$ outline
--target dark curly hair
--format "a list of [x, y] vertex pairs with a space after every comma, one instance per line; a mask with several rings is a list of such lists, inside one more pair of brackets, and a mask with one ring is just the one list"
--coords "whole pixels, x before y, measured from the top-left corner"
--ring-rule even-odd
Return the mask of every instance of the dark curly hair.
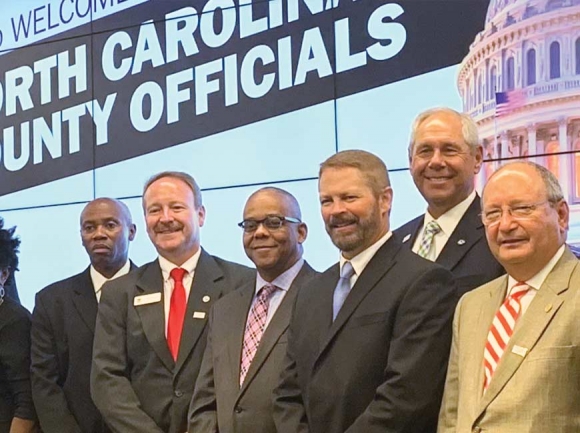
[[13, 274], [13, 271], [18, 270], [18, 259], [19, 247], [21, 242], [19, 238], [14, 236], [16, 226], [9, 229], [4, 229], [4, 221], [0, 216], [0, 269], [9, 269]]

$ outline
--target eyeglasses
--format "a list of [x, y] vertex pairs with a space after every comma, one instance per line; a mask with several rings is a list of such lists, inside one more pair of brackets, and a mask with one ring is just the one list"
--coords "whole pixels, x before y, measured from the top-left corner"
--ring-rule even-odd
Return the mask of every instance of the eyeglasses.
[[[523, 204], [511, 207], [506, 207], [505, 210], [513, 219], [520, 220], [524, 220], [530, 218], [536, 209], [540, 206], [552, 202], [549, 200], [544, 201], [532, 204]], [[497, 208], [482, 212], [481, 216], [483, 224], [489, 227], [499, 223], [503, 215], [504, 209]]]
[[298, 224], [302, 222], [296, 218], [285, 216], [279, 216], [276, 215], [272, 216], [268, 216], [260, 220], [250, 219], [244, 220], [237, 225], [247, 233], [251, 233], [257, 230], [260, 224], [263, 224], [266, 229], [271, 230], [276, 230], [281, 228], [284, 222], [294, 223]]

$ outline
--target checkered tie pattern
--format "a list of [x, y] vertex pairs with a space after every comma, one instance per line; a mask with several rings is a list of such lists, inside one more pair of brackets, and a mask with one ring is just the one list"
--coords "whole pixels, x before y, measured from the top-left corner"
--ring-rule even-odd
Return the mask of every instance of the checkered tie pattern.
[[343, 265], [340, 271], [340, 277], [336, 287], [335, 288], [333, 296], [333, 321], [334, 321], [343, 304], [351, 289], [350, 282], [351, 277], [354, 275], [354, 270], [350, 261], [346, 261]]
[[420, 256], [424, 258], [428, 258], [433, 242], [434, 236], [440, 232], [441, 232], [441, 228], [436, 220], [432, 220], [426, 225], [417, 253]]
[[488, 387], [492, 377], [501, 359], [507, 345], [513, 333], [517, 321], [521, 314], [521, 298], [531, 289], [528, 285], [519, 281], [513, 288], [497, 312], [492, 322], [485, 347], [484, 352], [484, 370], [485, 374], [484, 383], [484, 392]]
[[269, 303], [271, 295], [278, 289], [273, 285], [265, 285], [258, 292], [256, 300], [252, 306], [246, 326], [244, 335], [241, 359], [240, 376], [240, 388], [245, 379], [247, 373], [255, 356], [265, 329], [268, 313]]

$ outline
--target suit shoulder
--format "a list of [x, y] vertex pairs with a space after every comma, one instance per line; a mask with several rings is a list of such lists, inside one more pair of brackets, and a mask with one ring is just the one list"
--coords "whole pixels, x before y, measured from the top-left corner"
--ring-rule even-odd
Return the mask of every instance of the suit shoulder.
[[502, 290], [502, 282], [507, 278], [505, 274], [498, 277], [470, 291], [466, 293], [462, 296], [462, 303], [464, 304], [472, 302], [481, 303], [482, 298], [489, 298], [488, 293], [498, 290]]
[[[53, 283], [47, 286], [41, 290], [37, 293], [37, 299], [45, 299], [43, 298], [58, 296], [64, 293], [68, 293], [72, 289], [80, 284], [84, 284], [87, 282], [87, 270], [59, 281]], [[88, 281], [91, 281], [89, 276]]]
[[236, 280], [237, 281], [242, 281], [244, 282], [255, 277], [255, 270], [244, 265], [226, 260], [216, 256], [211, 256], [217, 265], [227, 276]]
[[395, 234], [400, 236], [404, 236], [413, 232], [413, 229], [424, 216], [423, 214], [422, 214], [408, 221], [395, 230], [394, 231]]

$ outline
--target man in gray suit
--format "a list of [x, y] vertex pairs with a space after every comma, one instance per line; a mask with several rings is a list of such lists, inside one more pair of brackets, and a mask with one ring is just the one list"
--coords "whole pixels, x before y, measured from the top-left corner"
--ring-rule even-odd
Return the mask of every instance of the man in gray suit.
[[184, 433], [187, 426], [187, 412], [205, 348], [207, 329], [207, 316], [214, 301], [252, 278], [255, 273], [247, 268], [210, 255], [200, 247], [200, 229], [205, 219], [205, 210], [202, 204], [200, 188], [189, 174], [178, 172], [163, 172], [150, 179], [144, 187], [143, 204], [148, 234], [159, 254], [158, 259], [104, 286], [96, 323], [91, 380], [91, 391], [95, 404], [114, 433]]
[[[243, 242], [246, 254], [256, 266], [258, 273], [255, 280], [225, 297], [215, 304], [210, 315], [208, 343], [190, 408], [188, 432], [193, 433], [277, 433], [272, 417], [271, 393], [278, 381], [280, 370], [286, 347], [286, 334], [296, 293], [305, 282], [317, 273], [302, 259], [303, 249], [302, 244], [307, 236], [307, 225], [301, 221], [301, 213], [297, 200], [289, 193], [278, 188], [266, 187], [250, 195], [244, 210], [244, 219], [240, 224], [244, 231]], [[268, 291], [269, 286], [276, 288]]]

